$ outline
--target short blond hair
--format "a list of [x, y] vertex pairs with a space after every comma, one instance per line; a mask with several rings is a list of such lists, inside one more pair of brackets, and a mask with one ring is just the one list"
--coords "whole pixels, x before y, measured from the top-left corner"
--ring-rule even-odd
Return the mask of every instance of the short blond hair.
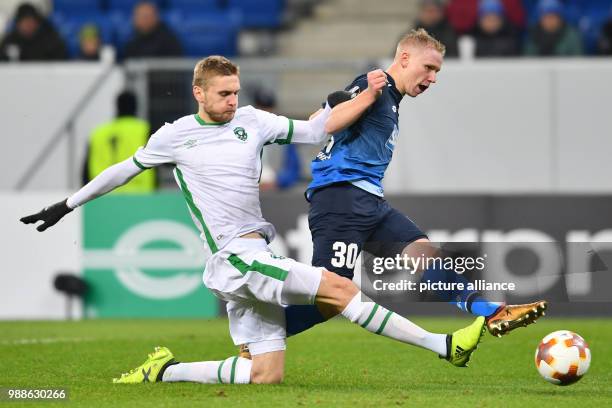
[[402, 37], [397, 46], [396, 53], [398, 53], [402, 50], [410, 46], [418, 46], [426, 48], [432, 48], [441, 53], [442, 56], [444, 56], [446, 51], [446, 47], [438, 40], [431, 35], [423, 28], [415, 29], [412, 30]]
[[224, 76], [239, 75], [239, 67], [223, 56], [213, 55], [199, 61], [195, 66], [192, 85], [201, 87], [201, 88], [206, 89], [209, 80], [216, 76]]

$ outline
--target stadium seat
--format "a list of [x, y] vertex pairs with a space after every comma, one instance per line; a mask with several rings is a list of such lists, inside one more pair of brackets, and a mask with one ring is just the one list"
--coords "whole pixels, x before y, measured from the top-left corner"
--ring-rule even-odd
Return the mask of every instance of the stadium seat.
[[194, 11], [184, 12], [174, 9], [161, 13], [161, 18], [164, 21], [174, 29], [182, 29], [186, 27], [197, 27], [201, 24], [209, 24], [221, 25], [226, 24], [232, 26], [241, 27], [243, 22], [243, 14], [237, 10], [211, 10], [207, 9]]
[[113, 29], [113, 42], [119, 54], [120, 54], [128, 40], [130, 39], [133, 33], [132, 20], [131, 12], [114, 11], [114, 12], [109, 13], [109, 18], [111, 22]]
[[[127, 13], [131, 14], [135, 5], [143, 1], [144, 0], [106, 0], [106, 4], [109, 12], [116, 12]], [[146, 0], [150, 2], [156, 3], [159, 8], [164, 5], [161, 0]]]
[[[612, 2], [609, 0], [567, 0], [563, 2], [565, 8], [564, 15], [568, 22], [579, 30], [583, 38], [585, 50], [586, 54], [592, 54], [596, 53], [597, 40], [599, 36], [601, 28], [606, 19], [612, 16]], [[529, 16], [528, 20], [531, 25], [537, 22], [537, 8], [538, 0], [523, 0], [523, 4]]]
[[165, 20], [178, 36], [187, 55], [195, 57], [199, 57], [214, 54], [219, 54], [227, 56], [235, 56], [237, 52], [237, 39], [241, 24], [241, 15], [237, 12], [220, 12], [196, 13], [184, 14], [176, 11], [173, 13], [167, 13]]
[[99, 30], [101, 40], [103, 44], [112, 44], [114, 31], [111, 19], [106, 14], [74, 14], [52, 13], [51, 20], [66, 43], [70, 57], [77, 57], [79, 49], [79, 33], [82, 27], [87, 24], [95, 24]]
[[237, 53], [237, 31], [225, 28], [217, 27], [211, 27], [209, 30], [180, 36], [183, 48], [187, 55], [198, 58], [210, 55], [222, 55], [228, 57], [234, 57]]
[[610, 16], [610, 9], [609, 11], [610, 3], [606, 4], [591, 4], [590, 7], [585, 10], [580, 22], [579, 27], [583, 38], [586, 54], [597, 54], [597, 41], [600, 34], [601, 28], [605, 22]]
[[98, 12], [102, 7], [102, 0], [53, 0], [53, 12], [57, 13], [61, 13], [65, 15], [78, 14], [89, 14]]
[[[577, 26], [583, 14], [583, 9], [584, 3], [579, 1], [570, 1], [561, 1], [564, 5], [564, 18], [573, 25]], [[528, 27], [538, 22], [538, 6], [539, 0], [523, 0], [523, 6], [527, 15]]]
[[183, 12], [196, 12], [206, 10], [215, 11], [219, 11], [223, 9], [226, 4], [226, 1], [216, 0], [166, 0], [166, 7], [169, 9], [174, 9]]
[[277, 28], [280, 26], [284, 7], [284, 0], [228, 0], [228, 4], [230, 8], [233, 8], [241, 11], [244, 17], [243, 24], [243, 28]]

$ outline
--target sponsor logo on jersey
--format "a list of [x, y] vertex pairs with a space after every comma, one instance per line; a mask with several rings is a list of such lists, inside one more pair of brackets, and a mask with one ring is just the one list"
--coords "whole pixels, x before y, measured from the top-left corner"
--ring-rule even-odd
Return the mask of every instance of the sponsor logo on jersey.
[[237, 127], [233, 129], [234, 134], [236, 135], [238, 139], [242, 141], [246, 141], [248, 137], [248, 135], [244, 128], [242, 127]]
[[399, 134], [399, 130], [397, 126], [398, 125], [394, 125], [394, 128], [391, 135], [387, 141], [385, 145], [392, 153], [395, 147], [397, 138]]

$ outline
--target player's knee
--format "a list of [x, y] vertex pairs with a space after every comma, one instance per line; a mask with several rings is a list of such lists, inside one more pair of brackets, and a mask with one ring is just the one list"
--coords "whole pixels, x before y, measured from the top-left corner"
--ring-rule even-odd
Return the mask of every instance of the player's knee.
[[[402, 256], [406, 256], [410, 258], [418, 258], [422, 257], [429, 258], [438, 258], [441, 254], [440, 250], [436, 247], [432, 245], [428, 238], [424, 237], [416, 240], [412, 242], [405, 247], [402, 252]], [[415, 271], [420, 274], [424, 273], [424, 268], [421, 266], [415, 266]]]
[[338, 313], [342, 311], [350, 301], [359, 291], [356, 285], [351, 280], [328, 271], [324, 271], [324, 278], [328, 287], [328, 289], [335, 299], [335, 304], [338, 308]]

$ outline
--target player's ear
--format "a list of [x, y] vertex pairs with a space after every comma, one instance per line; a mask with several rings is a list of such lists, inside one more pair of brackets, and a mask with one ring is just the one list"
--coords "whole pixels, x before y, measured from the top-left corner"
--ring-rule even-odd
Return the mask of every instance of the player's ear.
[[402, 50], [400, 54], [400, 63], [403, 69], [407, 67], [411, 56], [409, 51], [407, 50]]
[[203, 93], [204, 93], [202, 88], [196, 85], [194, 85], [192, 89], [194, 98], [195, 98], [197, 102], [203, 102]]

